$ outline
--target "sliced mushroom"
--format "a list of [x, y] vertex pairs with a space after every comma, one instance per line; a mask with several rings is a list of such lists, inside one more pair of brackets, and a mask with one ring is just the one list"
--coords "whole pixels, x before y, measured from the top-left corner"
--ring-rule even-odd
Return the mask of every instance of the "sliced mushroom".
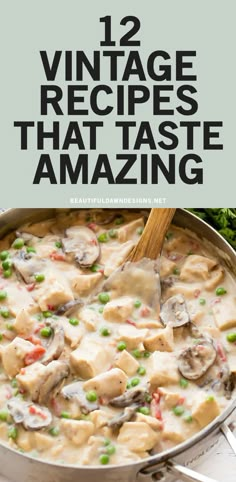
[[133, 405], [129, 407], [126, 407], [124, 411], [111, 419], [108, 423], [108, 427], [113, 429], [114, 430], [118, 429], [119, 428], [126, 422], [131, 420], [135, 414], [137, 409], [140, 406], [138, 405]]
[[148, 393], [146, 389], [145, 388], [141, 388], [139, 389], [129, 390], [122, 395], [113, 399], [109, 401], [109, 404], [115, 407], [122, 407], [120, 408], [126, 407], [135, 403], [137, 403], [136, 404], [145, 402], [146, 397]]
[[26, 284], [29, 284], [35, 281], [35, 274], [44, 272], [46, 260], [41, 259], [31, 253], [27, 253], [23, 250], [20, 250], [18, 254], [13, 258], [13, 264], [16, 271], [19, 274]]
[[22, 423], [22, 424], [26, 430], [39, 430], [48, 426], [49, 426], [52, 420], [52, 415], [50, 411], [45, 407], [31, 403], [22, 401], [18, 399], [13, 399], [8, 402], [7, 406], [11, 415], [13, 419], [16, 424]]
[[160, 281], [158, 272], [159, 268], [157, 262], [146, 258], [144, 258], [140, 261], [135, 263], [129, 262], [126, 263], [115, 271], [104, 284], [104, 290], [113, 291], [115, 297], [120, 297], [124, 296], [128, 293], [133, 296], [140, 298], [147, 304], [155, 309], [159, 308], [160, 300]]
[[43, 382], [39, 389], [38, 402], [41, 404], [45, 404], [56, 389], [59, 390], [61, 384], [66, 377], [68, 377], [70, 371], [68, 364], [62, 361], [52, 361], [47, 367], [47, 372], [46, 377]]
[[180, 293], [168, 299], [163, 305], [161, 309], [160, 316], [161, 320], [165, 326], [168, 325], [174, 327], [179, 327], [189, 323], [190, 319], [187, 309], [184, 297]]
[[198, 379], [206, 373], [207, 371], [213, 364], [216, 359], [216, 351], [212, 343], [206, 340], [201, 340], [201, 342], [192, 347], [187, 348], [182, 351], [178, 358], [178, 367], [180, 372], [185, 378], [190, 380], [194, 380]]
[[79, 299], [77, 299], [68, 302], [64, 304], [59, 306], [55, 312], [56, 315], [59, 316], [64, 315], [68, 316], [72, 314], [74, 310], [76, 310], [78, 307], [83, 306], [84, 303]]
[[104, 212], [108, 210], [103, 211], [99, 211], [101, 210], [93, 212], [92, 222], [96, 223], [98, 225], [105, 225], [109, 224], [114, 221], [114, 220], [116, 217], [116, 213], [110, 213]]
[[73, 254], [75, 260], [81, 267], [86, 268], [92, 266], [95, 262], [99, 256], [100, 252], [99, 244], [97, 238], [95, 234], [92, 230], [87, 227], [81, 226], [74, 226], [66, 230], [66, 237], [62, 241], [63, 248], [66, 253]]
[[80, 408], [82, 413], [86, 415], [87, 414], [99, 408], [98, 404], [93, 402], [89, 402], [86, 397], [86, 394], [83, 389], [83, 381], [79, 382], [81, 381], [64, 386], [61, 391], [62, 396], [66, 399], [69, 400], [73, 399], [77, 402]]
[[64, 330], [62, 326], [58, 323], [54, 321], [49, 321], [48, 319], [47, 324], [47, 325], [51, 327], [52, 331], [52, 338], [47, 349], [45, 354], [41, 361], [44, 365], [46, 365], [50, 362], [59, 358], [64, 348]]

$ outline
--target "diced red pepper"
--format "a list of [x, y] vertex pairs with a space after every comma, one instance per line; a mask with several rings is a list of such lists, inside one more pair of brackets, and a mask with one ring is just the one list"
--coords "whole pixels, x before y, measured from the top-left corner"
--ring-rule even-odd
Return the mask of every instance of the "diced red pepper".
[[36, 283], [32, 283], [28, 285], [27, 284], [26, 288], [29, 292], [33, 291], [36, 285]]
[[183, 396], [181, 397], [180, 397], [178, 401], [178, 405], [180, 405], [184, 404], [186, 398]]
[[55, 251], [54, 251], [49, 255], [50, 257], [50, 259], [57, 261], [65, 261], [66, 257], [65, 259], [65, 254], [63, 253], [59, 253]]
[[36, 334], [43, 328], [46, 326], [45, 323], [41, 322], [43, 323], [39, 323], [35, 329], [34, 332]]
[[128, 320], [127, 318], [126, 323], [135, 327], [137, 326], [135, 322], [129, 319]]
[[10, 387], [6, 386], [5, 388], [6, 390], [6, 394], [5, 398], [9, 400], [12, 396], [12, 389], [11, 391]]
[[55, 309], [54, 305], [50, 304], [49, 305], [48, 303], [47, 308], [49, 311], [54, 311]]
[[35, 335], [30, 335], [30, 336], [23, 338], [28, 341], [29, 341], [35, 345], [42, 345], [42, 344], [41, 340], [37, 337], [33, 336]]
[[27, 354], [26, 355], [24, 360], [25, 364], [25, 365], [29, 365], [35, 362], [43, 356], [46, 351], [46, 350], [43, 346], [37, 345], [36, 345], [34, 349]]
[[143, 318], [144, 317], [148, 316], [150, 313], [150, 309], [147, 307], [143, 307], [142, 309], [141, 307], [140, 314]]
[[96, 223], [91, 223], [93, 222], [87, 224], [87, 226], [88, 228], [95, 232], [98, 230], [98, 225], [97, 227]]
[[218, 341], [216, 345], [217, 347], [217, 352], [219, 356], [223, 362], [226, 362], [227, 360], [222, 344]]
[[198, 298], [201, 292], [199, 289], [196, 289], [194, 292], [194, 297], [197, 298]]
[[46, 419], [47, 418], [46, 414], [45, 414], [34, 406], [30, 406], [29, 409], [29, 413], [31, 414], [40, 416], [42, 419]]

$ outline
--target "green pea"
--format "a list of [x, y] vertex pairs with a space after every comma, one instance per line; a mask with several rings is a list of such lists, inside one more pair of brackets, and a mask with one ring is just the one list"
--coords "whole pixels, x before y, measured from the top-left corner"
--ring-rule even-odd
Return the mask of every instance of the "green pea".
[[186, 413], [183, 418], [185, 422], [190, 423], [193, 421], [193, 418], [190, 412]]
[[36, 249], [34, 247], [30, 247], [30, 246], [26, 248], [27, 253], [36, 253]]
[[136, 358], [141, 358], [142, 356], [142, 354], [140, 350], [136, 349], [135, 349], [130, 353]]
[[98, 311], [101, 315], [103, 313], [104, 309], [104, 307], [99, 307]]
[[9, 412], [8, 411], [3, 409], [3, 410], [0, 411], [0, 420], [3, 421], [7, 421], [9, 414]]
[[101, 292], [98, 296], [99, 301], [103, 304], [105, 304], [110, 301], [110, 297], [108, 293], [104, 292]]
[[36, 282], [40, 282], [40, 283], [44, 281], [45, 280], [45, 276], [46, 275], [42, 274], [39, 273], [34, 276], [34, 277], [36, 281]]
[[107, 327], [102, 327], [100, 330], [100, 334], [103, 336], [108, 336], [112, 333], [111, 332]]
[[4, 318], [9, 318], [10, 314], [9, 310], [6, 308], [2, 308], [0, 311], [1, 316]]
[[16, 238], [12, 244], [12, 247], [15, 249], [21, 249], [24, 245], [24, 240], [21, 238]]
[[90, 402], [95, 402], [97, 399], [97, 395], [95, 391], [91, 390], [92, 391], [88, 391], [86, 394], [86, 399]]
[[18, 387], [18, 383], [16, 379], [17, 378], [13, 378], [11, 381], [11, 385], [13, 388], [17, 388]]
[[173, 237], [173, 233], [172, 232], [168, 232], [166, 235], [166, 239], [168, 240], [172, 238]]
[[111, 444], [107, 446], [106, 453], [109, 455], [113, 455], [116, 451], [116, 447], [113, 445]]
[[109, 460], [109, 455], [107, 454], [101, 454], [99, 458], [100, 463], [103, 465], [104, 465], [108, 464], [110, 459]]
[[5, 250], [1, 252], [0, 253], [0, 257], [1, 261], [2, 261], [6, 260], [9, 255], [9, 252]]
[[109, 240], [108, 236], [106, 232], [102, 233], [97, 237], [99, 238], [97, 238], [100, 243], [105, 243], [109, 241]]
[[179, 416], [183, 415], [183, 414], [185, 410], [183, 406], [182, 405], [178, 405], [174, 407], [173, 406], [173, 410], [172, 408], [174, 414], [177, 416]]
[[49, 433], [53, 436], [58, 436], [60, 432], [59, 428], [57, 427], [53, 427], [49, 429]]
[[117, 349], [120, 351], [122, 351], [126, 349], [126, 343], [124, 341], [120, 341], [117, 345]]
[[7, 292], [2, 290], [0, 290], [0, 301], [5, 300], [7, 297]]
[[147, 351], [146, 350], [143, 354], [144, 359], [145, 358], [149, 358], [151, 355], [151, 353]]
[[40, 330], [40, 335], [43, 337], [47, 338], [51, 336], [52, 334], [52, 328], [50, 327], [45, 327]]
[[61, 418], [70, 419], [71, 417], [70, 413], [66, 411], [62, 411], [60, 415]]
[[90, 270], [93, 272], [98, 272], [101, 268], [102, 267], [98, 264], [95, 264], [91, 266]]
[[227, 290], [223, 287], [218, 287], [215, 292], [217, 296], [221, 296], [227, 293]]
[[139, 227], [137, 230], [137, 234], [139, 235], [143, 235], [142, 234], [144, 230], [144, 228], [143, 227]]
[[5, 325], [7, 330], [12, 331], [14, 328], [12, 323], [6, 323]]
[[3, 336], [1, 332], [0, 334], [0, 341], [4, 340], [3, 339]]
[[139, 308], [141, 305], [142, 304], [140, 300], [136, 300], [134, 303], [134, 307], [137, 308]]
[[199, 304], [201, 305], [205, 305], [206, 304], [206, 300], [203, 298], [199, 298]]
[[7, 270], [11, 268], [12, 266], [12, 261], [9, 259], [7, 259], [3, 261], [2, 264], [2, 268], [5, 270]]
[[117, 236], [117, 230], [113, 229], [110, 229], [108, 233], [110, 238], [116, 238]]
[[104, 441], [104, 445], [107, 446], [111, 443], [110, 439], [109, 438], [105, 438]]
[[211, 402], [215, 401], [215, 397], [212, 395], [211, 395], [207, 397], [206, 400], [206, 401]]
[[79, 320], [76, 318], [71, 318], [70, 317], [69, 322], [72, 326], [77, 326], [79, 324]]
[[8, 431], [8, 437], [14, 440], [16, 440], [18, 435], [18, 431], [16, 427], [14, 426], [13, 426], [9, 428]]
[[236, 342], [236, 331], [235, 333], [231, 333], [227, 334], [226, 338], [228, 342], [232, 343], [235, 342]]
[[139, 407], [138, 410], [138, 412], [142, 413], [144, 415], [149, 415], [150, 413], [150, 409], [148, 407], [144, 406], [143, 407]]
[[[47, 311], [43, 311], [42, 314], [44, 318], [48, 318], [52, 317], [52, 312], [48, 310]], [[40, 314], [39, 317], [39, 321], [42, 320], [42, 316]]]
[[173, 274], [175, 275], [179, 275], [180, 274], [180, 270], [178, 268], [174, 268], [173, 270]]
[[12, 275], [12, 270], [10, 269], [6, 270], [4, 270], [3, 275], [5, 278], [10, 278]]
[[140, 379], [137, 377], [133, 378], [130, 382], [131, 386], [133, 387], [137, 386], [140, 382]]
[[145, 397], [145, 402], [147, 403], [151, 403], [152, 399], [152, 396], [150, 394], [146, 394]]
[[184, 389], [188, 387], [188, 382], [185, 378], [181, 378], [179, 382], [179, 384], [183, 389], [184, 387]]
[[55, 247], [59, 248], [58, 249], [62, 248], [62, 243], [60, 241], [56, 241], [55, 243]]
[[139, 375], [144, 376], [146, 373], [146, 368], [144, 366], [140, 366], [137, 371]]
[[130, 389], [131, 387], [131, 383], [129, 381], [126, 386], [127, 389]]
[[124, 220], [124, 217], [121, 215], [119, 215], [115, 220], [115, 225], [119, 225], [123, 224]]

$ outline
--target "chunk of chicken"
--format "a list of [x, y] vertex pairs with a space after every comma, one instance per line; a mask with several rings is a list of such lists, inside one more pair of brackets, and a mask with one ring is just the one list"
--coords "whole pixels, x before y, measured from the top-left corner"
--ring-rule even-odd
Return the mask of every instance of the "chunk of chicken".
[[104, 350], [104, 346], [94, 340], [87, 341], [82, 341], [78, 348], [70, 353], [70, 363], [72, 368], [80, 378], [87, 379], [95, 376], [101, 372], [107, 369], [111, 360], [109, 352], [105, 348]]
[[104, 319], [105, 319], [112, 322], [117, 322], [121, 323], [127, 320], [128, 317], [132, 314], [134, 307], [133, 301], [130, 297], [126, 296], [122, 296], [124, 297], [114, 299], [106, 304], [103, 311], [103, 315]]
[[75, 296], [84, 296], [87, 294], [91, 293], [91, 292], [96, 286], [102, 278], [102, 273], [97, 272], [99, 273], [87, 274], [78, 274], [73, 278], [71, 280], [71, 288]]
[[214, 305], [213, 305], [212, 309], [214, 316], [214, 317], [216, 324], [221, 331], [224, 330], [236, 327], [236, 297], [229, 297], [226, 299], [224, 299], [224, 303], [218, 303]]
[[134, 326], [130, 325], [124, 325], [126, 326], [121, 326], [118, 331], [118, 334], [117, 339], [125, 342], [128, 350], [132, 350], [136, 348], [141, 344], [139, 343], [143, 343], [149, 332], [149, 330], [147, 329], [138, 329]]
[[35, 323], [35, 321], [29, 314], [26, 309], [22, 309], [17, 315], [13, 325], [14, 330], [19, 334], [26, 335], [24, 336], [30, 335], [33, 331]]
[[81, 341], [86, 331], [84, 326], [81, 322], [77, 325], [72, 325], [69, 323], [67, 318], [65, 318], [62, 325], [64, 330], [64, 334], [66, 342], [69, 343], [70, 347], [73, 349], [77, 347]]
[[119, 368], [125, 372], [128, 376], [130, 376], [134, 375], [139, 367], [139, 364], [136, 359], [125, 350], [123, 350], [118, 356], [118, 357], [115, 362], [115, 366]]
[[127, 381], [127, 377], [123, 371], [118, 368], [114, 368], [104, 373], [102, 373], [84, 383], [83, 387], [85, 391], [95, 390], [98, 396], [104, 396], [111, 399], [117, 397], [125, 392]]
[[162, 255], [161, 262], [160, 271], [160, 275], [162, 279], [170, 275], [171, 274], [173, 274], [174, 269], [176, 265], [176, 263], [163, 256]]
[[82, 308], [79, 312], [79, 319], [83, 322], [85, 326], [88, 331], [95, 331], [97, 330], [97, 326], [98, 324], [101, 320], [102, 319], [100, 315], [93, 310], [92, 310], [88, 308]]
[[53, 446], [54, 442], [53, 438], [51, 436], [41, 433], [33, 432], [29, 432], [24, 430], [20, 430], [17, 439], [17, 444], [22, 450], [26, 451], [30, 451], [34, 449], [40, 452], [46, 451], [48, 450]]
[[172, 352], [174, 349], [174, 342], [173, 329], [172, 327], [167, 325], [166, 328], [160, 330], [156, 333], [149, 337], [145, 338], [144, 343], [145, 348], [149, 351], [151, 352], [155, 351], [159, 351]]
[[149, 359], [148, 369], [148, 373], [151, 385], [155, 386], [159, 386], [172, 384], [178, 383], [180, 377], [177, 366], [177, 362], [173, 354], [171, 353], [156, 351], [152, 355]]
[[58, 281], [58, 276], [52, 275], [48, 275], [47, 278], [40, 288], [35, 293], [35, 298], [39, 306], [42, 311], [46, 311], [49, 305], [56, 307], [60, 305], [60, 304], [64, 304], [74, 299], [71, 289], [62, 280]]
[[86, 443], [90, 436], [93, 435], [95, 429], [94, 425], [91, 421], [75, 420], [70, 420], [64, 419], [60, 421], [60, 427], [62, 431], [71, 442], [78, 446], [80, 446]]
[[164, 408], [170, 409], [177, 405], [179, 401], [180, 397], [180, 393], [171, 391], [162, 387], [159, 387], [158, 391], [161, 396], [161, 407]]
[[210, 396], [207, 396], [206, 393], [200, 393], [199, 395], [194, 397], [194, 399], [192, 409], [192, 416], [199, 424], [201, 428], [206, 426], [207, 425], [219, 415], [221, 410], [219, 405], [215, 398]]
[[129, 254], [135, 245], [135, 244], [132, 240], [127, 241], [127, 242], [113, 246], [103, 246], [103, 247], [100, 260], [101, 264], [104, 265], [104, 275], [108, 277], [114, 272], [116, 268], [123, 264]]
[[25, 366], [25, 356], [29, 353], [34, 349], [34, 345], [28, 341], [18, 337], [17, 336], [14, 340], [2, 349], [2, 361], [3, 367], [6, 372], [10, 378], [15, 376], [19, 373], [20, 369]]
[[199, 279], [207, 281], [211, 277], [211, 272], [217, 265], [217, 261], [204, 256], [196, 255], [191, 255], [187, 257], [185, 262], [181, 270], [180, 279], [183, 281], [191, 282], [198, 281]]
[[47, 367], [40, 363], [37, 362], [33, 364], [26, 367], [25, 368], [23, 373], [19, 373], [16, 377], [20, 387], [29, 394], [32, 401], [37, 401], [40, 387], [46, 377]]
[[153, 430], [147, 423], [143, 422], [125, 422], [121, 428], [117, 439], [118, 443], [126, 444], [130, 450], [134, 452], [139, 452], [148, 451], [152, 449], [158, 441], [160, 437], [159, 433]]

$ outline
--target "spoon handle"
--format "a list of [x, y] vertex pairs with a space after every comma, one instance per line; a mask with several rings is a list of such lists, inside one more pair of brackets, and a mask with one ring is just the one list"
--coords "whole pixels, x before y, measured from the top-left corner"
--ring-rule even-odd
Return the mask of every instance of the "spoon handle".
[[161, 251], [164, 241], [165, 236], [168, 228], [171, 222], [175, 212], [175, 208], [152, 208], [149, 217], [144, 230], [139, 241], [129, 255], [128, 260], [133, 262], [138, 261], [144, 257], [146, 257], [155, 260], [159, 255]]

